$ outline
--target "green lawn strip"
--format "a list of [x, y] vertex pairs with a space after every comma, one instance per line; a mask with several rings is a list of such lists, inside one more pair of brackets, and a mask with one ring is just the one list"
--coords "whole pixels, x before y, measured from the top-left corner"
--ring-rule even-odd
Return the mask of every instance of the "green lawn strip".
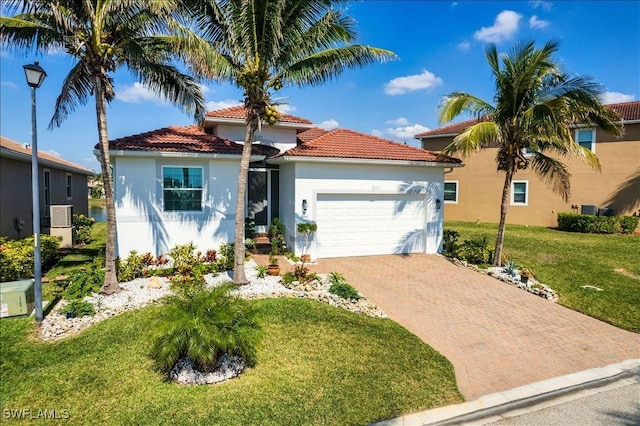
[[49, 270], [44, 274], [51, 282], [43, 284], [43, 300], [51, 300], [53, 293], [53, 280], [57, 277], [63, 275], [69, 275], [82, 267], [87, 267], [93, 260], [97, 256], [104, 252], [106, 236], [106, 223], [102, 223], [98, 222], [93, 225], [92, 230], [92, 241], [84, 246], [73, 248]]
[[[627, 235], [609, 235], [570, 233], [542, 227], [528, 227], [508, 224], [505, 236], [505, 249], [509, 260], [514, 260], [518, 267], [532, 268], [537, 279], [551, 286], [560, 296], [559, 303], [570, 308], [633, 332], [640, 332], [640, 261], [640, 237]], [[496, 224], [478, 224], [458, 222], [447, 222], [444, 228], [457, 230], [460, 234], [460, 240], [487, 235], [494, 240], [497, 229]], [[586, 285], [603, 289], [603, 291], [580, 287]]]
[[292, 299], [269, 299], [254, 302], [260, 310], [264, 331], [264, 339], [258, 352], [258, 364], [240, 377], [224, 384], [208, 386], [181, 386], [164, 381], [160, 374], [154, 372], [148, 355], [156, 319], [163, 307], [151, 307], [128, 313], [95, 325], [76, 337], [52, 344], [39, 343], [31, 335], [32, 319], [4, 320], [0, 322], [2, 358], [1, 364], [0, 409], [29, 408], [69, 409], [73, 423], [159, 424], [178, 423], [241, 425], [252, 424], [361, 424], [433, 407], [463, 401], [456, 386], [453, 368], [446, 359], [406, 330], [390, 320], [365, 317], [312, 301]]

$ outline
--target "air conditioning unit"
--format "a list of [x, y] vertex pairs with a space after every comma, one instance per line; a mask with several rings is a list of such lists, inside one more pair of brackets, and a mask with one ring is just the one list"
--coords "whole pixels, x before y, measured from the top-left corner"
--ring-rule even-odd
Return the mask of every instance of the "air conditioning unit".
[[72, 213], [73, 205], [51, 205], [50, 208], [51, 228], [68, 228], [72, 226]]
[[595, 205], [582, 205], [581, 208], [581, 214], [584, 215], [596, 215], [598, 211], [598, 207]]

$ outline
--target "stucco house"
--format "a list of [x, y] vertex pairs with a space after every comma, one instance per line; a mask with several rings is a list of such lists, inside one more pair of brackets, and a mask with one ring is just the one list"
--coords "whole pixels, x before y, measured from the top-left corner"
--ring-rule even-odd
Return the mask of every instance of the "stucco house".
[[[30, 147], [4, 137], [0, 136], [0, 235], [12, 238], [19, 238], [33, 234], [33, 227], [31, 179], [31, 165], [32, 153]], [[38, 152], [41, 230], [45, 233], [49, 232], [51, 205], [71, 205], [74, 214], [88, 214], [87, 177], [94, 175], [93, 171], [48, 153]]]
[[[286, 244], [298, 255], [308, 251], [313, 258], [417, 252], [435, 253], [441, 245], [444, 169], [461, 166], [460, 160], [364, 134], [344, 129], [325, 131], [314, 127], [309, 120], [284, 114], [274, 127], [262, 126], [255, 136], [248, 182], [247, 215], [256, 221], [257, 232], [265, 232], [272, 218], [279, 217], [284, 224]], [[234, 217], [238, 174], [245, 128], [245, 111], [242, 106], [208, 113], [202, 126], [169, 127], [110, 141], [110, 150], [114, 171], [118, 255], [125, 256], [132, 250], [157, 254], [165, 253], [176, 244], [194, 242], [200, 250], [216, 248], [223, 242], [233, 241]], [[296, 223], [312, 220], [319, 225], [307, 251], [300, 235], [296, 235]]]
[[[572, 127], [575, 142], [592, 150], [601, 162], [601, 172], [594, 171], [577, 158], [561, 158], [571, 173], [571, 197], [567, 203], [550, 189], [530, 170], [519, 170], [512, 183], [510, 206], [507, 218], [507, 223], [527, 225], [556, 226], [558, 212], [593, 213], [624, 215], [640, 215], [640, 101], [608, 105], [617, 112], [625, 129], [624, 135], [618, 139], [588, 124]], [[444, 191], [445, 209], [445, 221], [475, 221], [497, 223], [499, 219], [504, 173], [497, 173], [495, 160], [497, 148], [488, 146], [464, 159], [465, 167], [448, 170], [445, 175]], [[416, 138], [420, 140], [424, 149], [439, 151], [451, 143], [455, 136], [475, 121], [469, 120], [418, 134]]]

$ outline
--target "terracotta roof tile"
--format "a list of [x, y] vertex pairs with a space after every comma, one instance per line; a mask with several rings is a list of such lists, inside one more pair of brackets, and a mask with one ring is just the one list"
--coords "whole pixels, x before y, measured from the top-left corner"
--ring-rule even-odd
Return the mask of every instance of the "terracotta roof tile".
[[417, 148], [369, 135], [346, 129], [336, 129], [306, 143], [302, 144], [279, 155], [279, 157], [285, 156], [298, 157], [315, 157], [338, 158], [391, 160], [406, 161], [416, 161], [450, 163], [462, 163], [459, 159], [441, 155], [434, 152]]
[[297, 134], [297, 139], [298, 143], [306, 143], [311, 141], [329, 132], [327, 130], [317, 127], [315, 127], [304, 131]]
[[[74, 169], [79, 172], [92, 175], [95, 173], [92, 170], [64, 159], [39, 150], [37, 155], [39, 160], [43, 160], [52, 163], [54, 163], [67, 168]], [[5, 137], [0, 136], [0, 147], [6, 150], [27, 156], [31, 159], [32, 152], [31, 147], [25, 148], [24, 145]]]
[[[234, 119], [238, 119], [242, 120], [246, 119], [246, 109], [242, 106], [237, 106], [224, 109], [207, 112], [207, 117], [220, 118]], [[279, 121], [289, 123], [308, 124], [312, 124], [312, 122], [306, 119], [291, 115], [287, 114], [281, 114]]]
[[[220, 154], [241, 155], [242, 151], [243, 145], [204, 132], [198, 128], [198, 126], [193, 125], [184, 127], [176, 126], [172, 126], [113, 140], [109, 142], [111, 151], [112, 150], [179, 152], [190, 152]], [[258, 146], [254, 146], [253, 154], [263, 154]]]
[[[414, 136], [417, 138], [428, 137], [434, 137], [447, 135], [458, 134], [466, 128], [480, 120], [476, 119], [471, 119], [461, 122], [452, 124], [432, 130], [420, 133]], [[636, 120], [640, 120], [640, 101], [634, 101], [636, 102], [631, 102], [612, 104], [607, 105], [615, 111], [617, 112], [623, 122]]]

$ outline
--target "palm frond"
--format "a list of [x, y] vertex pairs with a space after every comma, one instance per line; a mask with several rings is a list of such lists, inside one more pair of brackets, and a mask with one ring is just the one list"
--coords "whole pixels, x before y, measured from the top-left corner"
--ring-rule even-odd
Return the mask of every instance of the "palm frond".
[[464, 113], [472, 115], [478, 118], [483, 116], [492, 114], [494, 111], [494, 107], [481, 99], [469, 94], [462, 92], [453, 92], [442, 99], [438, 107], [438, 117], [441, 124], [450, 122], [455, 118]]
[[484, 144], [489, 144], [494, 143], [500, 140], [500, 128], [493, 122], [488, 121], [486, 122], [480, 122], [470, 126], [457, 135], [451, 143], [441, 151], [445, 154], [459, 154], [467, 156], [481, 149]]
[[549, 157], [539, 152], [535, 152], [530, 163], [532, 169], [551, 189], [562, 197], [564, 201], [568, 201], [570, 196], [570, 183], [571, 175], [567, 167], [560, 161], [551, 157]]
[[58, 97], [57, 97], [53, 115], [47, 128], [51, 129], [55, 127], [59, 127], [69, 114], [73, 112], [78, 106], [86, 104], [88, 98], [91, 94], [94, 86], [90, 72], [82, 62], [77, 62], [67, 75], [63, 83], [61, 91]]

